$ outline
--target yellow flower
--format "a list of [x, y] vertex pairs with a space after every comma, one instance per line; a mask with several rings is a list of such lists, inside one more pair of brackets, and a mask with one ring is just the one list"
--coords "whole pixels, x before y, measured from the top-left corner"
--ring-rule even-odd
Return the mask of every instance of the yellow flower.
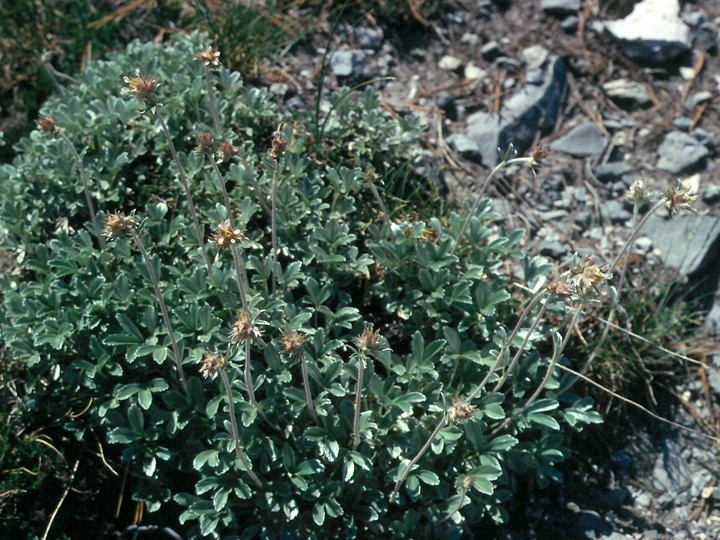
[[220, 66], [220, 52], [212, 49], [209, 45], [206, 50], [195, 55], [195, 60], [207, 66], [211, 66], [216, 67]]
[[213, 242], [217, 249], [223, 249], [243, 241], [246, 237], [242, 229], [233, 228], [229, 220], [222, 221], [224, 222], [219, 223], [217, 232], [209, 238], [209, 241]]

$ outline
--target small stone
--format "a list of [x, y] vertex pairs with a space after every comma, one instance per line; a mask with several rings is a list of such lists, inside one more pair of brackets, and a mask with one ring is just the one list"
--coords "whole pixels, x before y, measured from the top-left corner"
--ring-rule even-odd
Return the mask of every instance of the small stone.
[[679, 131], [673, 131], [668, 134], [658, 149], [659, 158], [657, 164], [658, 168], [677, 174], [696, 168], [702, 164], [710, 152], [707, 148], [690, 135]]
[[622, 179], [623, 177], [631, 172], [630, 166], [626, 163], [622, 161], [615, 162], [609, 162], [598, 167], [594, 172], [595, 175], [598, 180], [604, 183], [614, 182]]
[[602, 87], [606, 94], [620, 105], [627, 104], [636, 104], [641, 106], [645, 106], [651, 104], [651, 98], [644, 85], [636, 81], [631, 81], [627, 79], [618, 79], [605, 83]]
[[473, 33], [464, 33], [460, 40], [462, 44], [473, 46], [477, 45], [480, 41], [480, 35]]
[[604, 149], [607, 142], [607, 138], [593, 122], [587, 122], [577, 126], [567, 133], [549, 145], [551, 150], [562, 152], [578, 157], [587, 157], [600, 154]]
[[521, 53], [521, 57], [525, 64], [528, 70], [539, 69], [549, 57], [549, 51], [545, 48], [539, 45], [534, 45], [524, 49]]
[[445, 91], [440, 91], [436, 96], [435, 101], [438, 108], [444, 112], [447, 118], [454, 120], [457, 116], [457, 112], [456, 103], [454, 97], [449, 92]]
[[579, 18], [575, 15], [570, 15], [561, 21], [560, 25], [564, 32], [568, 34], [572, 34], [576, 32], [578, 28], [579, 24]]
[[690, 110], [694, 109], [699, 105], [712, 99], [713, 95], [710, 91], [701, 91], [695, 93], [686, 100], [683, 106], [686, 110]]
[[693, 123], [693, 121], [691, 118], [685, 117], [678, 117], [673, 120], [673, 125], [679, 129], [684, 130], [689, 130]]
[[358, 46], [362, 48], [377, 50], [382, 46], [384, 35], [383, 29], [379, 27], [375, 28], [358, 27], [354, 29], [355, 40]]
[[720, 185], [714, 184], [706, 186], [702, 192], [702, 199], [704, 203], [711, 205], [720, 202]]
[[647, 508], [651, 505], [652, 500], [650, 496], [647, 492], [644, 491], [635, 497], [635, 505], [636, 505], [642, 508]]
[[636, 239], [634, 243], [636, 248], [638, 252], [643, 253], [648, 253], [652, 249], [653, 245], [653, 241], [648, 237], [644, 236]]
[[486, 77], [487, 72], [471, 63], [465, 65], [464, 74], [465, 79], [469, 80], [473, 80], [482, 79]]
[[546, 13], [556, 15], [568, 15], [576, 13], [581, 9], [581, 0], [541, 0], [540, 7]]
[[713, 135], [707, 131], [701, 128], [695, 128], [689, 133], [693, 137], [704, 146], [710, 150], [714, 150], [716, 143], [715, 139]]
[[616, 200], [607, 200], [602, 207], [602, 212], [605, 218], [614, 224], [628, 222], [632, 217], [632, 213], [626, 210], [620, 202]]
[[541, 241], [538, 247], [541, 255], [553, 258], [554, 259], [560, 259], [565, 256], [568, 252], [568, 248], [559, 242], [557, 241]]
[[361, 50], [339, 50], [332, 54], [330, 61], [330, 65], [333, 72], [336, 76], [340, 78], [363, 75], [367, 54]]
[[440, 59], [439, 64], [439, 68], [448, 71], [454, 71], [458, 69], [462, 65], [462, 61], [458, 58], [454, 56], [450, 55], [445, 55]]

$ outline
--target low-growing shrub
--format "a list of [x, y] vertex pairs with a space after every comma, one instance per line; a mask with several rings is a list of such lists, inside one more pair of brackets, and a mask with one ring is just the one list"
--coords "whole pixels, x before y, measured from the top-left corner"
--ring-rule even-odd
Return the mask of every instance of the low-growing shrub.
[[[590, 260], [583, 260], [549, 284], [550, 264], [522, 252], [523, 230], [508, 231], [486, 200], [470, 215], [441, 210], [421, 218], [383, 203], [411, 193], [433, 193], [414, 173], [421, 157], [413, 141], [422, 125], [416, 118], [390, 119], [369, 91], [337, 104], [325, 125], [320, 153], [303, 116], [284, 117], [264, 90], [245, 87], [240, 76], [219, 66], [203, 35], [193, 34], [166, 46], [134, 44], [110, 61], [90, 63], [76, 86], [46, 104], [39, 130], [20, 143], [17, 161], [0, 169], [2, 246], [17, 258], [17, 271], [4, 276], [4, 336], [13, 360], [27, 365], [19, 391], [23, 410], [67, 410], [62, 430], [93, 451], [80, 456], [98, 467], [128, 472], [126, 491], [150, 512], [162, 510], [187, 537], [357, 537], [452, 538], [488, 519], [502, 522], [518, 475], [531, 475], [540, 486], [563, 479], [555, 467], [565, 456], [563, 432], [600, 419], [588, 400], [566, 391], [571, 380], [557, 375], [563, 349], [583, 307], [608, 275]], [[551, 309], [564, 322], [553, 330], [545, 323], [544, 312]], [[128, 96], [119, 95], [124, 75]]]

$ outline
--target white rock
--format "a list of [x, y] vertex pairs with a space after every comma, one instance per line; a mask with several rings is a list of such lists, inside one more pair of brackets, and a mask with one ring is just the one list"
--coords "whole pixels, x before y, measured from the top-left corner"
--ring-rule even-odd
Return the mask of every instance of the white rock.
[[475, 80], [484, 78], [486, 76], [487, 72], [471, 63], [465, 66], [464, 75], [465, 79], [470, 80]]
[[453, 71], [457, 69], [461, 66], [462, 62], [459, 58], [451, 55], [445, 55], [440, 59], [439, 64], [440, 69], [451, 71]]

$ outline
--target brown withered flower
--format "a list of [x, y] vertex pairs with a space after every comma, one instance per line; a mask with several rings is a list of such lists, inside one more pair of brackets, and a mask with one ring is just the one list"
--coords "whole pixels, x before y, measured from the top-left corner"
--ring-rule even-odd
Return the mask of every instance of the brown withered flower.
[[226, 357], [215, 351], [206, 351], [205, 354], [202, 367], [199, 369], [204, 378], [214, 378], [219, 371], [227, 367], [228, 361]]
[[536, 146], [533, 150], [531, 154], [531, 166], [534, 171], [540, 169], [544, 161], [547, 157], [549, 153], [546, 147], [540, 146]]
[[194, 151], [197, 154], [202, 154], [211, 157], [213, 156], [217, 149], [214, 137], [208, 133], [201, 133], [196, 137], [197, 145]]
[[231, 330], [229, 334], [230, 339], [241, 341], [246, 341], [244, 340], [259, 338], [261, 335], [259, 331], [253, 322], [251, 314], [247, 311], [243, 311], [238, 313], [237, 319], [231, 327]]
[[640, 204], [646, 201], [648, 197], [648, 193], [646, 188], [642, 180], [636, 179], [632, 184], [626, 193], [626, 198], [635, 204]]
[[358, 349], [364, 353], [371, 353], [379, 350], [382, 344], [379, 330], [374, 331], [368, 327], [362, 334], [354, 338], [354, 342]]
[[58, 134], [60, 130], [59, 126], [58, 126], [54, 117], [40, 117], [36, 122], [39, 129], [44, 132], [49, 133], [54, 136]]
[[239, 153], [239, 148], [234, 146], [228, 142], [222, 142], [219, 147], [220, 156], [223, 162], [229, 162], [233, 157]]
[[122, 237], [135, 229], [137, 225], [137, 221], [134, 216], [134, 210], [128, 217], [122, 212], [109, 214], [106, 218], [105, 223], [105, 227], [102, 232], [103, 236], [110, 240]]
[[135, 72], [135, 77], [123, 77], [123, 81], [128, 85], [120, 91], [121, 93], [128, 94], [137, 98], [144, 102], [144, 104], [154, 110], [157, 105], [157, 91], [160, 84], [157, 78], [151, 77], [141, 77], [139, 67]]
[[450, 419], [453, 423], [465, 421], [472, 417], [476, 410], [476, 408], [466, 401], [459, 397], [457, 397], [454, 401], [453, 405], [450, 410]]
[[597, 291], [597, 287], [604, 282], [612, 278], [609, 265], [598, 265], [592, 256], [587, 256], [579, 263], [571, 268], [561, 276], [565, 279], [566, 283], [572, 287], [583, 296], [592, 290]]
[[294, 358], [299, 357], [302, 353], [302, 349], [306, 339], [305, 336], [296, 332], [290, 332], [283, 336], [280, 341], [283, 353], [288, 355]]
[[283, 155], [285, 151], [288, 144], [287, 140], [283, 138], [279, 127], [273, 136], [271, 147], [269, 154], [273, 159], [277, 159]]
[[666, 190], [664, 197], [664, 205], [670, 217], [679, 212], [680, 209], [683, 209], [695, 212], [696, 210], [691, 206], [697, 195], [690, 190], [684, 189], [680, 183], [676, 186], [677, 187]]
[[201, 63], [206, 66], [210, 66], [217, 67], [221, 64], [219, 59], [220, 55], [220, 52], [215, 50], [209, 45], [204, 52], [198, 52], [195, 56], [195, 60]]
[[209, 241], [213, 242], [217, 249], [224, 249], [243, 241], [247, 238], [244, 233], [244, 230], [232, 227], [229, 220], [225, 220], [218, 224], [217, 232], [211, 236], [210, 235]]

